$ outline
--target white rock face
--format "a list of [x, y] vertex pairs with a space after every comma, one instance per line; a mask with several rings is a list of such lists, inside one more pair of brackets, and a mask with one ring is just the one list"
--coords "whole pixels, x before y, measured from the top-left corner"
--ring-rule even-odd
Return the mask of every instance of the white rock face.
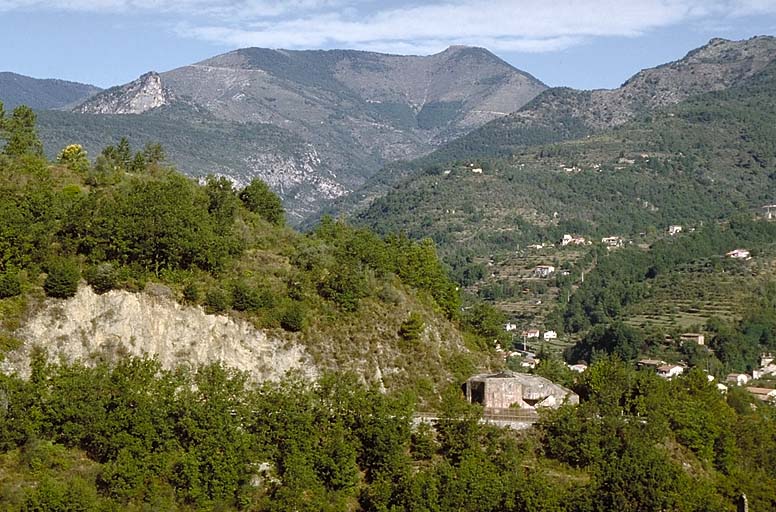
[[173, 100], [173, 94], [163, 86], [160, 75], [154, 72], [149, 72], [136, 80], [114, 90], [105, 91], [88, 100], [76, 109], [77, 112], [95, 114], [140, 114], [168, 104]]
[[29, 356], [35, 345], [45, 348], [51, 360], [80, 361], [86, 364], [128, 356], [156, 356], [165, 368], [186, 365], [191, 367], [219, 361], [230, 367], [247, 372], [253, 381], [278, 380], [290, 370], [299, 370], [303, 375], [314, 377], [317, 372], [302, 346], [270, 337], [247, 322], [220, 315], [208, 315], [199, 307], [183, 306], [166, 297], [122, 291], [111, 291], [99, 296], [88, 287], [81, 287], [75, 297], [67, 300], [48, 299], [42, 309], [31, 317], [14, 335], [25, 343], [19, 350], [7, 354], [0, 368], [5, 373], [17, 373], [26, 378], [29, 374]]

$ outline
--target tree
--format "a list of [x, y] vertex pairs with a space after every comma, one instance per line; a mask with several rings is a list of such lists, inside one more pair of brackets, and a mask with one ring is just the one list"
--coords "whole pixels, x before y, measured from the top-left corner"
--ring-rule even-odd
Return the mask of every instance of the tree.
[[59, 154], [57, 160], [61, 164], [74, 171], [83, 172], [87, 171], [89, 167], [87, 153], [80, 144], [70, 144], [63, 149]]
[[276, 225], [282, 225], [284, 222], [284, 212], [280, 198], [270, 190], [266, 183], [257, 178], [252, 180], [250, 184], [242, 190], [239, 196], [246, 208], [252, 212], [256, 213], [269, 222]]
[[145, 160], [146, 164], [151, 165], [149, 166], [157, 165], [162, 162], [166, 159], [166, 155], [164, 150], [161, 144], [157, 143], [148, 143], [144, 146], [142, 154]]
[[3, 122], [4, 130], [6, 133], [7, 142], [4, 152], [7, 156], [18, 157], [27, 154], [39, 156], [43, 156], [43, 149], [42, 144], [38, 137], [36, 127], [36, 115], [32, 109], [24, 105], [21, 105], [14, 109], [11, 117]]
[[57, 258], [48, 265], [46, 278], [43, 285], [46, 295], [50, 297], [61, 298], [68, 298], [74, 296], [77, 291], [78, 285], [80, 278], [80, 270], [77, 263], [73, 260], [64, 258]]

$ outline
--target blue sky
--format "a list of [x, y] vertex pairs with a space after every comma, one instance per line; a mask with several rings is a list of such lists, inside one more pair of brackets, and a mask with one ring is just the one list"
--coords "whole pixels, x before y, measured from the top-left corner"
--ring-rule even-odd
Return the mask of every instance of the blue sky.
[[511, 64], [530, 73], [551, 86], [565, 85], [578, 88], [614, 88], [640, 69], [675, 60], [714, 37], [741, 39], [757, 35], [776, 35], [776, 0], [443, 0], [423, 2], [363, 0], [174, 0], [0, 0], [0, 69], [41, 78], [62, 78], [106, 87], [130, 81], [148, 70], [164, 71], [240, 47], [252, 46], [298, 49], [321, 48], [348, 48], [404, 54], [431, 54], [457, 43], [486, 47]]

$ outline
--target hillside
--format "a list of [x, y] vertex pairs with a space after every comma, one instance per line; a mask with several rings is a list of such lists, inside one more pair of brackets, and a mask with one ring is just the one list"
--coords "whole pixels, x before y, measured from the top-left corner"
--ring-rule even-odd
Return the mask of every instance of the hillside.
[[544, 241], [557, 242], [564, 233], [577, 233], [596, 238], [615, 235], [634, 237], [640, 233], [662, 231], [670, 224], [696, 225], [743, 211], [758, 211], [762, 205], [772, 203], [776, 190], [772, 177], [776, 168], [774, 92], [776, 88], [776, 66], [772, 65], [729, 90], [702, 95], [618, 127], [580, 140], [530, 148], [504, 159], [464, 161], [430, 167], [422, 174], [403, 182], [357, 217], [358, 221], [380, 231], [403, 229], [412, 237], [432, 236], [450, 262], [456, 253], [486, 255]]
[[90, 85], [54, 79], [38, 79], [8, 72], [0, 72], [0, 99], [9, 111], [22, 104], [35, 109], [57, 109], [75, 106], [101, 90], [97, 87]]
[[494, 120], [463, 136], [449, 142], [428, 155], [407, 163], [391, 165], [368, 180], [365, 186], [327, 210], [331, 212], [353, 212], [363, 208], [376, 198], [386, 193], [393, 185], [425, 168], [441, 165], [451, 161], [484, 158], [507, 157], [528, 147], [581, 138], [647, 116], [652, 112], [669, 107], [699, 94], [723, 90], [743, 83], [761, 71], [776, 59], [776, 37], [757, 37], [742, 41], [714, 39], [705, 46], [692, 51], [682, 59], [637, 73], [617, 89], [609, 90], [580, 91], [561, 87], [546, 90], [516, 112]]
[[[132, 83], [107, 90], [80, 105], [72, 116], [41, 117], [41, 135], [50, 155], [69, 142], [60, 129], [65, 122], [70, 128], [68, 133], [84, 142], [90, 154], [126, 135], [133, 144], [142, 144], [144, 128], [129, 130], [127, 124], [145, 127], [147, 121], [179, 125], [174, 129], [160, 128], [157, 140], [168, 149], [173, 161], [195, 176], [215, 171], [245, 185], [253, 177], [263, 178], [283, 199], [293, 224], [335, 197], [343, 196], [364, 183], [365, 179], [392, 160], [416, 157], [491, 120], [518, 109], [546, 88], [540, 81], [512, 67], [482, 48], [453, 47], [432, 56], [399, 56], [356, 51], [294, 51], [245, 48], [163, 73], [147, 73]], [[251, 132], [249, 140], [229, 143], [229, 151], [217, 150], [204, 160], [177, 161], [178, 156], [196, 153], [201, 145], [224, 147], [219, 138], [223, 132]], [[278, 144], [278, 132], [291, 141], [288, 145]], [[129, 122], [114, 116], [137, 117]], [[213, 140], [209, 140], [209, 131], [215, 132]]]

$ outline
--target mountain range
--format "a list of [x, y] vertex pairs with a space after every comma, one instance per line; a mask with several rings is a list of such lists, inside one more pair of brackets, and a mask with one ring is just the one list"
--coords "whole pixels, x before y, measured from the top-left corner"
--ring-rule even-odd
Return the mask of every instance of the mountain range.
[[310, 214], [332, 199], [348, 194], [389, 161], [418, 157], [482, 124], [515, 111], [547, 88], [544, 84], [483, 49], [458, 46], [430, 56], [399, 56], [357, 51], [293, 51], [252, 48], [238, 50], [163, 73], [150, 72], [128, 84], [108, 89], [88, 99], [71, 112], [41, 115], [41, 134], [51, 154], [75, 138], [84, 142], [90, 154], [124, 136], [140, 144], [156, 139], [163, 143], [173, 161], [192, 174], [222, 174], [244, 184], [258, 175], [282, 196], [293, 223]]

